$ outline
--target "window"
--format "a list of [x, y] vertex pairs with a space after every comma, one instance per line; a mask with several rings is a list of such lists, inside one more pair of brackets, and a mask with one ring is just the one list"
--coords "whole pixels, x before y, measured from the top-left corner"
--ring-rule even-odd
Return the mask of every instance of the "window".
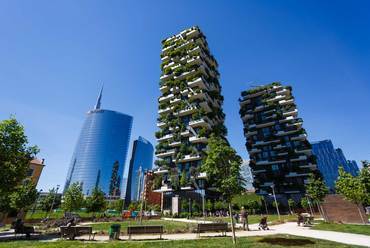
[[272, 171], [278, 171], [279, 170], [279, 166], [277, 164], [273, 164], [272, 167]]
[[27, 176], [30, 177], [33, 175], [33, 170], [34, 172], [33, 168], [30, 168], [27, 173]]

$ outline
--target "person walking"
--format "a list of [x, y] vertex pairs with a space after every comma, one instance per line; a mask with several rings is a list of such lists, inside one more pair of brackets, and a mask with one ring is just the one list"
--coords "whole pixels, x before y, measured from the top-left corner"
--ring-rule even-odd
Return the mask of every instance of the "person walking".
[[243, 206], [241, 209], [240, 216], [243, 227], [244, 232], [245, 230], [249, 231], [248, 218], [248, 213]]

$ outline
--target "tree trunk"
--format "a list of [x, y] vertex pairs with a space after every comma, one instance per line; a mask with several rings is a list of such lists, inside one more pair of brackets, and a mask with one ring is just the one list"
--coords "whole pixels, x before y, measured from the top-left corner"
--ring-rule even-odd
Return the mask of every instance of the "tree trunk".
[[288, 204], [289, 211], [290, 215], [292, 215], [292, 211], [290, 205]]
[[325, 219], [322, 213], [318, 202], [316, 202], [316, 205], [320, 214], [321, 217], [325, 220]]
[[358, 209], [359, 214], [364, 225], [365, 223], [366, 225], [366, 223], [361, 212], [360, 205], [358, 204], [356, 204]]
[[326, 214], [321, 204], [319, 202], [318, 204], [319, 206], [323, 215], [324, 221], [327, 222], [328, 222], [328, 219]]
[[232, 211], [231, 203], [229, 203], [229, 212], [231, 220], [232, 237], [232, 238], [234, 246], [236, 243], [236, 239], [234, 225], [234, 221]]

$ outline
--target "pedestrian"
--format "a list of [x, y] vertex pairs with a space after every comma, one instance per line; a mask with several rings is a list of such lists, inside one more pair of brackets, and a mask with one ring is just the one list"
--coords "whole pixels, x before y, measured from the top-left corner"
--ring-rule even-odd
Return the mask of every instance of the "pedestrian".
[[240, 217], [243, 227], [244, 232], [246, 230], [250, 231], [249, 230], [248, 219], [248, 213], [245, 209], [244, 207], [241, 208]]

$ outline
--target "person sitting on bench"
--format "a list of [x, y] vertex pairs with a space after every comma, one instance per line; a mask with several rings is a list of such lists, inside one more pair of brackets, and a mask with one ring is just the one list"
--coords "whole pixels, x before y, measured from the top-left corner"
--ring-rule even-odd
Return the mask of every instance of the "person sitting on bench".
[[269, 230], [267, 223], [267, 217], [265, 216], [261, 218], [259, 225], [259, 230]]

